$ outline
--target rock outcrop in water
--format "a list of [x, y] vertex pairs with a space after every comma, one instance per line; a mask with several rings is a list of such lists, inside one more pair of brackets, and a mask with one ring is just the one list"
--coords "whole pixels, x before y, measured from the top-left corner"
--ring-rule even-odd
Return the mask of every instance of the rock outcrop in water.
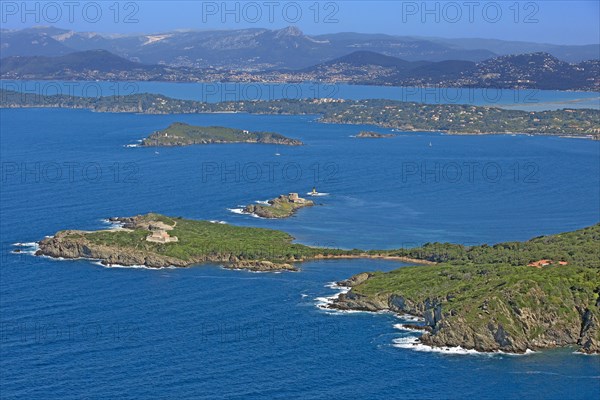
[[291, 217], [299, 208], [309, 207], [314, 205], [313, 201], [302, 198], [299, 197], [297, 193], [291, 193], [288, 195], [281, 195], [274, 199], [268, 201], [269, 205], [255, 204], [249, 205], [244, 208], [245, 213], [253, 214], [263, 218], [274, 219]]
[[376, 132], [370, 131], [361, 131], [357, 136], [356, 134], [356, 138], [390, 138], [395, 136], [396, 135], [390, 134], [384, 134]]

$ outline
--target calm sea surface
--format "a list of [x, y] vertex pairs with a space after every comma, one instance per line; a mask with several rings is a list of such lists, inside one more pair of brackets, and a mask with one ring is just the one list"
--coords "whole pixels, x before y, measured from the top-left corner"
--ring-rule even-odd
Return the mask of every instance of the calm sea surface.
[[[392, 340], [408, 334], [393, 327], [402, 320], [390, 314], [328, 313], [318, 308], [319, 298], [336, 294], [327, 284], [366, 270], [389, 270], [403, 266], [394, 262], [359, 260], [304, 263], [300, 273], [264, 274], [222, 270], [218, 265], [182, 269], [106, 268], [88, 261], [58, 261], [11, 253], [15, 243], [34, 242], [63, 228], [94, 229], [105, 228], [104, 218], [150, 212], [286, 230], [301, 243], [349, 248], [390, 248], [440, 241], [474, 244], [516, 240], [581, 228], [600, 221], [600, 142], [550, 137], [506, 136], [449, 136], [426, 133], [401, 133], [388, 140], [361, 140], [351, 137], [366, 128], [389, 132], [373, 127], [318, 124], [313, 116], [255, 116], [240, 114], [161, 116], [92, 113], [84, 110], [0, 110], [0, 154], [2, 165], [0, 212], [1, 267], [0, 272], [0, 337], [1, 399], [223, 398], [380, 399], [464, 398], [485, 399], [591, 399], [600, 393], [600, 358], [573, 354], [573, 349], [547, 351], [524, 356], [443, 354], [395, 348]], [[219, 145], [156, 149], [124, 147], [175, 121], [273, 131], [305, 141], [306, 146]], [[314, 187], [330, 195], [318, 198], [319, 207], [303, 210], [288, 220], [270, 221], [234, 213], [229, 209], [289, 192], [307, 193]], [[194, 97], [183, 86], [146, 84], [144, 91], [161, 92], [177, 97]], [[547, 103], [574, 100], [580, 93], [546, 97]]]

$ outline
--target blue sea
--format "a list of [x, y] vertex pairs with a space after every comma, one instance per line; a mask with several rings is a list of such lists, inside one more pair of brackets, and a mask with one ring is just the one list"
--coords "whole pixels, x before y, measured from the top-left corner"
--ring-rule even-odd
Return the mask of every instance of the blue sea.
[[[99, 229], [108, 227], [105, 218], [155, 212], [195, 219], [286, 230], [300, 243], [345, 248], [391, 248], [440, 241], [475, 244], [517, 240], [581, 228], [600, 221], [600, 142], [552, 137], [509, 136], [450, 136], [432, 133], [397, 133], [393, 139], [369, 140], [352, 138], [363, 129], [392, 132], [381, 128], [316, 123], [316, 116], [257, 116], [241, 114], [173, 115], [100, 114], [82, 110], [0, 109], [0, 155], [1, 161], [0, 222], [1, 259], [0, 278], [0, 398], [5, 399], [251, 399], [255, 398], [318, 399], [346, 398], [357, 399], [592, 399], [600, 394], [600, 357], [574, 354], [574, 349], [545, 351], [521, 356], [428, 352], [396, 347], [394, 342], [415, 334], [395, 328], [404, 319], [388, 313], [334, 313], [317, 307], [325, 298], [337, 294], [331, 283], [363, 271], [388, 271], [404, 265], [393, 261], [359, 260], [318, 261], [302, 264], [300, 273], [263, 274], [225, 270], [214, 264], [184, 269], [107, 268], [90, 261], [63, 261], [12, 253], [17, 243], [35, 242], [62, 229]], [[142, 137], [175, 121], [273, 131], [305, 141], [305, 146], [220, 145], [151, 149], [134, 147]], [[318, 206], [302, 210], [288, 220], [272, 221], [235, 213], [240, 206], [288, 192], [308, 193], [314, 187], [327, 195], [316, 198]], [[169, 94], [176, 97], [176, 86], [168, 86]], [[547, 94], [550, 103], [565, 101]]]

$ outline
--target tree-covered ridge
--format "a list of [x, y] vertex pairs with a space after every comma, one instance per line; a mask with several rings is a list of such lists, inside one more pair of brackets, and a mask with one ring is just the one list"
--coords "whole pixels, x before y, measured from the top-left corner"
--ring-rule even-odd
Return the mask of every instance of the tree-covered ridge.
[[[343, 283], [353, 287], [348, 293], [340, 296], [333, 307], [344, 309], [361, 309], [373, 311], [384, 309], [421, 316], [425, 319], [422, 343], [434, 346], [455, 346], [482, 351], [502, 351], [522, 353], [527, 350], [572, 345], [587, 353], [598, 353], [600, 349], [600, 224], [576, 231], [539, 237], [523, 242], [510, 242], [489, 246], [466, 247], [459, 245], [431, 243], [419, 248], [390, 253], [424, 258], [442, 263], [431, 266], [401, 268], [387, 273], [377, 272], [360, 274]], [[545, 266], [527, 265], [533, 260], [547, 259]]]
[[47, 96], [0, 90], [0, 107], [9, 108], [38, 107], [88, 109], [98, 112], [120, 112], [154, 114], [184, 114], [238, 112], [257, 114], [284, 115], [320, 115], [319, 122], [372, 125], [406, 131], [436, 131], [457, 134], [492, 134], [513, 133], [559, 135], [588, 135], [596, 138], [600, 137], [600, 120], [597, 109], [566, 109], [551, 111], [531, 111], [509, 110], [499, 108], [454, 104], [427, 104], [376, 99], [365, 100], [316, 99], [257, 101], [241, 101], [210, 103], [188, 100], [180, 100], [153, 94], [140, 94], [91, 98], [62, 95]]
[[600, 268], [600, 223], [580, 230], [552, 235], [537, 237], [524, 242], [505, 242], [492, 245], [468, 246], [446, 243], [427, 243], [421, 247], [391, 251], [389, 254], [427, 260], [438, 263], [444, 263], [456, 265], [479, 264], [502, 264], [516, 266], [524, 266], [532, 262], [543, 259], [553, 260], [556, 264], [560, 261], [567, 262], [571, 265], [575, 265], [585, 267]]

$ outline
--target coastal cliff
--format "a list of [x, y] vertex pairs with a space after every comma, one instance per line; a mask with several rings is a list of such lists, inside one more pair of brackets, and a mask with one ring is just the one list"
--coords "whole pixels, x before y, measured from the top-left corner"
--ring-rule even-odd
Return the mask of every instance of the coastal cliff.
[[[493, 296], [473, 305], [473, 309], [457, 309], [451, 304], [454, 295], [449, 293], [444, 296], [420, 298], [404, 295], [400, 292], [372, 295], [363, 295], [358, 285], [345, 294], [340, 294], [331, 308], [343, 310], [381, 311], [386, 310], [421, 317], [425, 320], [424, 325], [405, 325], [409, 329], [421, 328], [424, 332], [420, 339], [421, 344], [437, 347], [459, 347], [485, 352], [496, 352], [523, 353], [529, 350], [569, 346], [577, 346], [581, 352], [592, 354], [600, 352], [600, 331], [598, 301], [594, 304], [587, 303], [576, 298], [567, 298], [564, 305], [565, 309], [550, 307], [543, 303], [546, 295], [539, 287], [533, 288], [527, 293], [512, 294], [506, 299], [499, 296]], [[529, 297], [533, 304], [529, 306], [520, 305], [516, 298], [522, 296]]]
[[[533, 239], [517, 246], [513, 243], [490, 246], [476, 246], [469, 250], [470, 256], [447, 253], [445, 263], [424, 267], [406, 267], [387, 273], [376, 272], [359, 274], [338, 284], [351, 288], [347, 293], [343, 293], [329, 306], [336, 309], [373, 311], [388, 310], [401, 314], [408, 314], [424, 318], [424, 325], [406, 327], [419, 329], [424, 332], [420, 338], [422, 344], [437, 347], [459, 347], [485, 352], [523, 353], [527, 351], [557, 347], [572, 346], [585, 353], [600, 353], [600, 250], [597, 244], [600, 237], [600, 224], [579, 231]], [[530, 260], [552, 256], [555, 260], [547, 259], [523, 265], [521, 255]], [[514, 265], [510, 265], [510, 253], [504, 251], [512, 245]], [[484, 261], [495, 255], [497, 262]], [[465, 261], [470, 257], [474, 262]]]

